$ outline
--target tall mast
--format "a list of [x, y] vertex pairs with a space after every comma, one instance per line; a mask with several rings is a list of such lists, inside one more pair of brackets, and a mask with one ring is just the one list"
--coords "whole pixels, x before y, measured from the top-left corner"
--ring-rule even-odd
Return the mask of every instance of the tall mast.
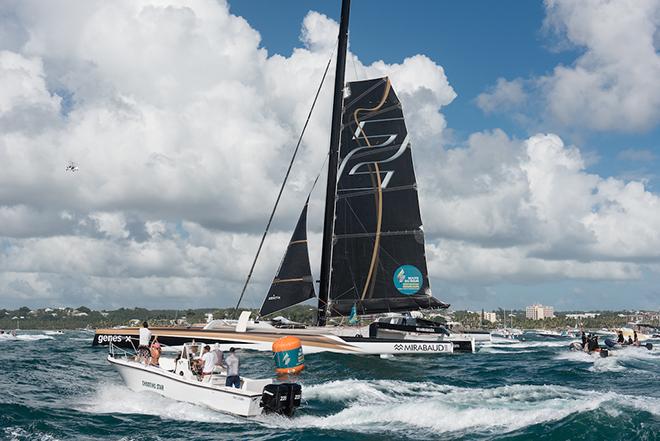
[[337, 178], [338, 158], [341, 129], [346, 57], [350, 6], [350, 0], [342, 0], [341, 16], [339, 29], [337, 59], [335, 76], [334, 95], [329, 153], [324, 221], [319, 293], [318, 308], [318, 326], [325, 326], [326, 322], [327, 305], [329, 296], [332, 253], [332, 240], [334, 225]]

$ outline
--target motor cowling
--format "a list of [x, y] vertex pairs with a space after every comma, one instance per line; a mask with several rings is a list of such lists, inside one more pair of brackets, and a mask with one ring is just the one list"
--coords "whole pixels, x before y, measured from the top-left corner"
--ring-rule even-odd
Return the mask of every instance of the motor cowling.
[[300, 384], [294, 383], [273, 383], [264, 387], [260, 404], [264, 411], [283, 415], [291, 417], [294, 413], [296, 408], [300, 406], [302, 394], [302, 388]]

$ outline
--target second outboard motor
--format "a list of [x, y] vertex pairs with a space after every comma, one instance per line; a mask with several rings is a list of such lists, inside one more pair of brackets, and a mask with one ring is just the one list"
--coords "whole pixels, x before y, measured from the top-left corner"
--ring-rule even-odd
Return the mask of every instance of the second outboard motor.
[[265, 412], [269, 412], [281, 414], [289, 417], [293, 416], [296, 408], [300, 406], [302, 391], [301, 385], [296, 383], [281, 383], [277, 384], [273, 383], [264, 387], [262, 396], [260, 406], [263, 407]]

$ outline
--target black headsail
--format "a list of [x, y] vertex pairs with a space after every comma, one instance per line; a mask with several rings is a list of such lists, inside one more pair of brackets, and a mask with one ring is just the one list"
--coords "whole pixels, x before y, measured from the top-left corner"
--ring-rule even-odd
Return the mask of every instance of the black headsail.
[[401, 106], [388, 78], [349, 83], [350, 95], [344, 102], [335, 210], [329, 307], [328, 315], [347, 315], [355, 304], [358, 314], [368, 314], [392, 311], [407, 311], [425, 308], [441, 308], [449, 306], [432, 297], [428, 278], [421, 218], [410, 144]]
[[314, 288], [309, 259], [306, 230], [308, 202], [306, 203], [302, 211], [282, 261], [262, 306], [259, 315], [264, 316], [315, 297]]

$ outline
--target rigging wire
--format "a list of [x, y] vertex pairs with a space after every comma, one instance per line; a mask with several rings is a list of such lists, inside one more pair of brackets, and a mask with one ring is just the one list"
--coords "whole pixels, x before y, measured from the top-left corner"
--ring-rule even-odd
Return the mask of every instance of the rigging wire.
[[237, 312], [246, 290], [252, 275], [261, 250], [270, 227], [280, 200], [287, 181], [308, 124], [324, 83], [334, 55], [334, 50], [333, 50], [324, 71], [321, 81], [317, 90], [312, 104], [306, 120], [300, 134], [295, 148], [282, 183], [274, 205], [270, 215], [255, 256], [240, 295], [236, 306], [234, 310], [235, 314]]

